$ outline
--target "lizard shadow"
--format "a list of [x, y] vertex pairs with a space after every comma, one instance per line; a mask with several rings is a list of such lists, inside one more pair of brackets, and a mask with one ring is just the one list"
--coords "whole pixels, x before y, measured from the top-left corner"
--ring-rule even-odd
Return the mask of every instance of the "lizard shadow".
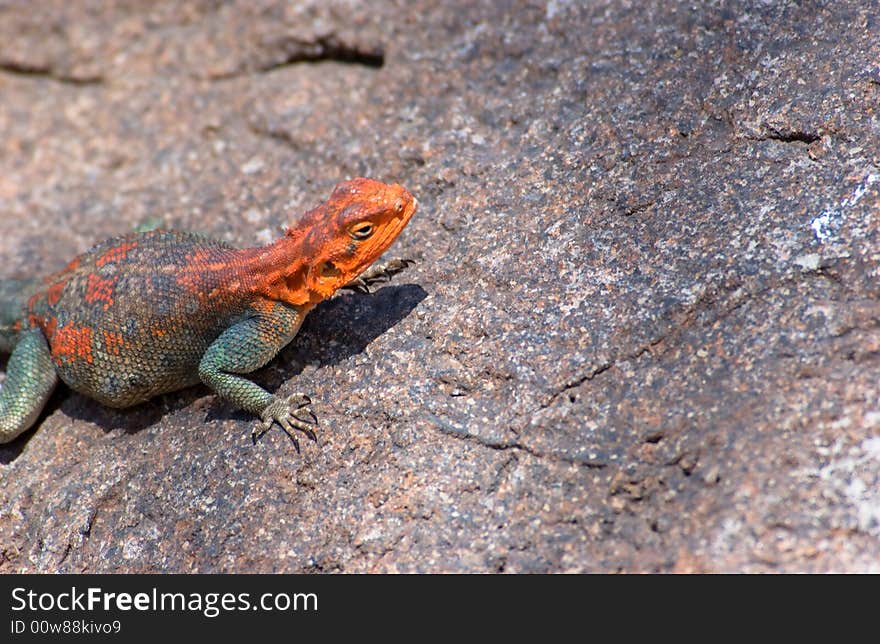
[[[320, 304], [308, 315], [295, 339], [283, 349], [269, 365], [251, 374], [249, 378], [272, 393], [285, 383], [302, 373], [306, 365], [314, 365], [317, 369], [338, 364], [362, 352], [373, 341], [408, 316], [428, 294], [421, 286], [413, 284], [387, 286], [369, 294], [346, 292]], [[218, 398], [208, 415], [208, 420], [223, 418], [234, 418], [238, 420], [254, 420], [254, 416]]]
[[[363, 351], [368, 344], [409, 315], [428, 294], [422, 287], [414, 284], [386, 286], [370, 294], [348, 292], [321, 303], [309, 314], [296, 337], [266, 366], [248, 375], [249, 379], [274, 393], [283, 383], [300, 374], [307, 363], [320, 367], [337, 364]], [[58, 407], [71, 417], [98, 425], [106, 432], [121, 430], [129, 434], [136, 433], [154, 424], [170, 412], [176, 412], [195, 404], [201, 397], [206, 399], [207, 421], [223, 419], [253, 420], [254, 416], [232, 406], [216, 396], [205, 385], [197, 385], [163, 395], [131, 408], [114, 409], [103, 406], [84, 396], [66, 391], [64, 400], [46, 408], [51, 412]]]

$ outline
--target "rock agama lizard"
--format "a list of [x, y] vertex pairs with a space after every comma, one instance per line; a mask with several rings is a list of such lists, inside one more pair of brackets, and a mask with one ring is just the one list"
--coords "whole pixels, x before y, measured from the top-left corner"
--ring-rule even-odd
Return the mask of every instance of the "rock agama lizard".
[[121, 408], [201, 382], [237, 406], [254, 414], [262, 421], [253, 429], [254, 441], [277, 422], [300, 448], [293, 431], [298, 429], [314, 441], [316, 420], [303, 393], [280, 399], [242, 376], [266, 364], [295, 336], [309, 310], [341, 288], [362, 289], [406, 266], [406, 262], [364, 272], [392, 243], [415, 213], [417, 202], [405, 188], [359, 177], [339, 184], [326, 202], [307, 212], [281, 239], [262, 247], [236, 249], [226, 243], [190, 233], [160, 230], [123, 236], [104, 241], [71, 261], [64, 269], [44, 279], [0, 282], [0, 351], [11, 352], [0, 398], [0, 443], [9, 442], [34, 424], [58, 380], [107, 406]]

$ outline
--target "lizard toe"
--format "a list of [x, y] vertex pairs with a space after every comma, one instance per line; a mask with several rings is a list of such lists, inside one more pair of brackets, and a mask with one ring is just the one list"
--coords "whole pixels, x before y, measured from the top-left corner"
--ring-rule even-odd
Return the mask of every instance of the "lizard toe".
[[317, 436], [315, 432], [311, 429], [302, 429], [303, 433], [311, 440], [316, 443], [317, 443]]
[[307, 394], [300, 392], [296, 392], [287, 397], [286, 401], [292, 408], [299, 409], [307, 406], [312, 403], [311, 398]]
[[299, 442], [295, 435], [294, 430], [290, 423], [288, 419], [284, 419], [278, 421], [282, 429], [288, 437], [293, 443], [294, 447], [298, 454], [300, 454], [301, 450]]
[[300, 409], [293, 410], [292, 415], [296, 419], [305, 423], [317, 426], [318, 422], [316, 415], [309, 409], [302, 408]]
[[253, 428], [252, 433], [252, 440], [254, 444], [270, 429], [273, 422], [273, 419], [263, 419], [258, 425]]

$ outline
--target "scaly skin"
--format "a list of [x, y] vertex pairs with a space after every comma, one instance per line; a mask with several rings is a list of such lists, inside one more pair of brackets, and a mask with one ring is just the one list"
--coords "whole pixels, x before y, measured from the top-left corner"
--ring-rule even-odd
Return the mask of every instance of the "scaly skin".
[[0, 283], [0, 350], [12, 351], [0, 400], [0, 443], [8, 442], [33, 425], [59, 378], [73, 389], [111, 407], [129, 407], [157, 395], [203, 382], [218, 394], [260, 418], [254, 439], [277, 422], [300, 448], [292, 431], [297, 428], [314, 440], [315, 416], [308, 410], [309, 398], [299, 393], [282, 400], [242, 376], [268, 363], [296, 334], [309, 310], [340, 288], [363, 289], [406, 267], [406, 261], [363, 273], [394, 241], [416, 210], [416, 201], [403, 187], [361, 178], [339, 184], [327, 201], [304, 215], [282, 238], [264, 247], [236, 249], [222, 242], [184, 232], [156, 231], [127, 235], [102, 242], [70, 262], [65, 269], [42, 280]]

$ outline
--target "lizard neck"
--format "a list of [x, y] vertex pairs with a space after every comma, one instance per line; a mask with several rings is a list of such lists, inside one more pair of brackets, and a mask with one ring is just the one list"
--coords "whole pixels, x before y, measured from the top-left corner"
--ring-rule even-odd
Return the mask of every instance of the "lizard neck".
[[308, 288], [308, 274], [311, 266], [308, 260], [309, 255], [304, 247], [305, 234], [295, 231], [290, 231], [285, 236], [265, 246], [245, 249], [240, 251], [245, 269], [250, 275], [252, 287], [257, 294], [276, 301], [281, 301], [299, 308], [306, 307], [310, 309], [324, 298]]

